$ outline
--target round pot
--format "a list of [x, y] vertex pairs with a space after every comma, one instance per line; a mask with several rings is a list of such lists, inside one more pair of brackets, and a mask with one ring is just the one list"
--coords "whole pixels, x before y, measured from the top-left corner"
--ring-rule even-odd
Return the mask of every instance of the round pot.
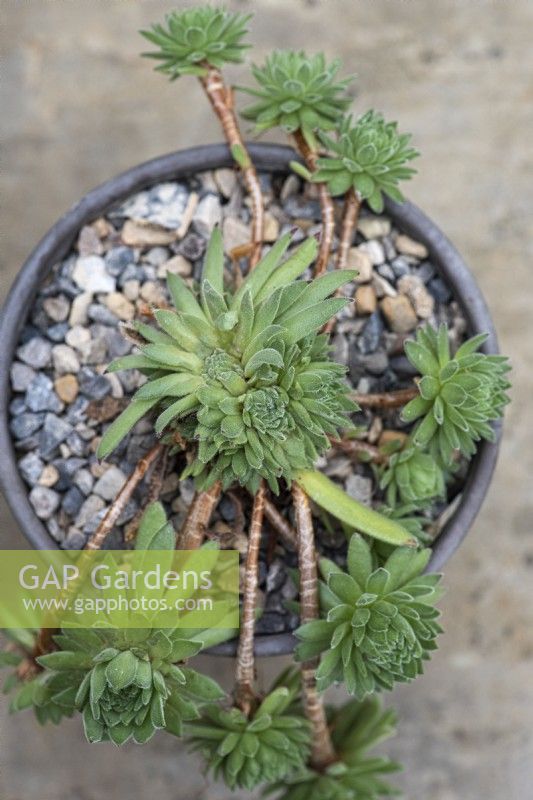
[[[28, 490], [19, 473], [8, 426], [10, 394], [9, 372], [20, 333], [25, 321], [25, 312], [30, 308], [40, 285], [55, 264], [67, 254], [82, 227], [103, 214], [112, 206], [150, 185], [181, 178], [206, 170], [233, 166], [233, 160], [226, 145], [210, 145], [175, 152], [140, 164], [89, 192], [51, 228], [25, 262], [14, 283], [3, 307], [0, 322], [0, 441], [0, 482], [12, 512], [29, 542], [37, 549], [57, 549], [57, 544], [36, 516], [28, 500]], [[486, 353], [498, 353], [498, 345], [495, 330], [485, 301], [471, 273], [458, 252], [433, 222], [408, 201], [402, 204], [387, 200], [385, 210], [398, 228], [427, 247], [433, 263], [457, 300], [467, 321], [469, 334], [488, 333], [489, 337], [481, 349]], [[500, 434], [498, 429], [496, 443], [481, 442], [471, 463], [461, 499], [434, 545], [429, 570], [439, 570], [458, 547], [468, 532], [481, 506], [489, 486], [497, 458]], [[289, 162], [297, 157], [292, 149], [285, 146], [262, 144], [249, 144], [251, 158], [260, 171], [289, 173]], [[290, 633], [256, 637], [256, 651], [258, 655], [281, 655], [292, 651], [295, 641]], [[212, 649], [218, 654], [233, 654], [236, 648], [233, 641]]]

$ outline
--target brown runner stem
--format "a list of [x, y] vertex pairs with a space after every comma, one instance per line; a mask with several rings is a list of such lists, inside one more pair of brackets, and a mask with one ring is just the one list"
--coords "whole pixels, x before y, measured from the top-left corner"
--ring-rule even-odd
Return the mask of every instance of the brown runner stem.
[[407, 404], [411, 400], [415, 398], [420, 394], [417, 386], [413, 386], [405, 389], [401, 389], [393, 392], [387, 392], [371, 394], [366, 394], [352, 393], [351, 398], [363, 408], [373, 408], [388, 409], [400, 407]]
[[[302, 489], [294, 482], [292, 489], [298, 540], [298, 558], [300, 574], [300, 614], [302, 625], [319, 617], [318, 581], [313, 523], [309, 499]], [[335, 760], [335, 754], [329, 732], [323, 701], [317, 690], [315, 673], [318, 662], [316, 658], [301, 664], [303, 704], [306, 716], [312, 726], [312, 745], [311, 764], [318, 769], [323, 768]]]
[[217, 504], [220, 497], [222, 487], [220, 481], [217, 481], [208, 491], [196, 492], [181, 530], [177, 537], [176, 548], [182, 550], [191, 550], [198, 549], [202, 544], [205, 538], [207, 528], [213, 511]]
[[338, 252], [335, 265], [336, 269], [345, 269], [349, 250], [352, 244], [353, 237], [353, 233], [356, 228], [361, 202], [353, 188], [350, 188], [345, 197], [341, 233]]
[[[322, 235], [320, 243], [320, 247], [315, 266], [314, 272], [315, 276], [319, 276], [326, 271], [328, 264], [333, 240], [335, 224], [334, 215], [334, 204], [326, 183], [319, 183], [317, 184], [321, 209], [322, 221]], [[305, 161], [308, 168], [311, 172], [315, 172], [318, 154], [310, 147], [300, 129], [293, 134], [298, 151]]]
[[96, 530], [89, 539], [85, 546], [84, 550], [100, 550], [106, 538], [113, 528], [126, 506], [136, 488], [143, 479], [152, 464], [159, 459], [164, 449], [164, 444], [158, 443], [144, 456], [140, 460], [131, 474], [127, 479]]
[[253, 685], [255, 678], [254, 645], [255, 617], [256, 611], [258, 587], [258, 564], [264, 513], [265, 499], [265, 486], [262, 480], [254, 499], [245, 569], [243, 604], [237, 658], [235, 695], [238, 706], [248, 716], [255, 696]]
[[377, 464], [384, 464], [388, 462], [388, 456], [380, 451], [379, 448], [367, 442], [354, 439], [350, 440], [342, 439], [330, 439], [332, 446], [336, 449], [341, 451], [347, 455], [352, 456], [362, 455], [365, 460], [369, 460]]
[[239, 128], [234, 109], [233, 96], [232, 90], [226, 86], [220, 70], [208, 64], [204, 64], [208, 73], [199, 79], [219, 120], [225, 136], [233, 155], [241, 170], [246, 188], [250, 196], [252, 217], [251, 236], [253, 248], [250, 258], [250, 271], [260, 261], [263, 237], [264, 219], [263, 197], [257, 173], [247, 150]]

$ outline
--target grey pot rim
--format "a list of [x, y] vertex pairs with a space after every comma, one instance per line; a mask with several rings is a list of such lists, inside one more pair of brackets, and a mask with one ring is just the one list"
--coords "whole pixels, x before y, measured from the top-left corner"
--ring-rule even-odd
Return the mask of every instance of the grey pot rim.
[[[9, 371], [26, 315], [19, 310], [30, 308], [39, 286], [54, 265], [67, 254], [83, 225], [91, 221], [128, 196], [156, 183], [183, 178], [202, 171], [233, 166], [234, 162], [226, 145], [216, 144], [181, 150], [139, 164], [90, 191], [51, 227], [24, 263], [5, 301], [0, 318], [0, 435], [0, 484], [12, 513], [30, 544], [37, 549], [57, 549], [57, 544], [35, 514], [29, 502], [27, 488], [20, 476], [8, 424], [10, 395]], [[485, 353], [499, 353], [498, 341], [488, 307], [474, 278], [458, 251], [440, 230], [419, 208], [407, 201], [401, 204], [387, 199], [385, 211], [402, 231], [426, 245], [432, 261], [451, 290], [466, 319], [470, 334], [487, 333], [488, 337], [482, 349]], [[502, 428], [498, 425], [495, 442], [482, 441], [471, 464], [459, 503], [435, 543], [428, 570], [438, 571], [459, 547], [477, 516], [489, 487], [497, 459]], [[258, 170], [276, 173], [290, 172], [289, 162], [297, 157], [292, 148], [280, 145], [251, 143], [248, 148]], [[294, 648], [295, 640], [291, 633], [256, 636], [255, 649], [257, 656], [288, 655]], [[233, 640], [213, 648], [208, 652], [219, 655], [235, 655], [237, 645]]]

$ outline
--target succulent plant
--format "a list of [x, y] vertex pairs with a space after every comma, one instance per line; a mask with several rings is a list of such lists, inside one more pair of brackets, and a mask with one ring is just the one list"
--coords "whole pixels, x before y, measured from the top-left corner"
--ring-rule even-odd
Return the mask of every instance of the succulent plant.
[[300, 130], [308, 137], [318, 130], [332, 130], [339, 121], [351, 101], [345, 91], [352, 79], [337, 80], [336, 76], [340, 66], [339, 59], [327, 64], [324, 55], [320, 53], [309, 58], [304, 52], [284, 51], [274, 51], [267, 59], [263, 67], [253, 66], [252, 71], [260, 89], [246, 88], [242, 90], [258, 99], [241, 113], [244, 118], [254, 121], [258, 132], [278, 126], [290, 133]]
[[388, 466], [381, 471], [380, 488], [386, 490], [386, 502], [391, 507], [395, 507], [399, 502], [404, 504], [421, 503], [445, 495], [445, 480], [442, 468], [435, 460], [431, 454], [424, 452], [419, 448], [410, 444], [408, 439], [407, 445], [401, 450], [392, 454], [389, 459]]
[[324, 299], [356, 274], [352, 271], [329, 273], [308, 283], [295, 279], [304, 272], [316, 254], [316, 241], [310, 238], [281, 263], [290, 242], [290, 234], [281, 238], [247, 277], [235, 294], [223, 291], [223, 248], [220, 232], [216, 228], [207, 251], [198, 298], [177, 275], [168, 274], [167, 281], [177, 311], [155, 310], [157, 328], [137, 322], [134, 327], [143, 342], [139, 355], [126, 356], [112, 363], [110, 370], [138, 367], [149, 379], [135, 394], [130, 405], [105, 433], [99, 449], [99, 457], [105, 457], [143, 415], [156, 405], [160, 413], [154, 427], [158, 433], [181, 426], [184, 436], [198, 441], [197, 454], [185, 474], [194, 475], [199, 490], [208, 488], [220, 479], [225, 487], [237, 482], [255, 492], [262, 476], [277, 493], [279, 477], [290, 483], [294, 470], [310, 466], [329, 446], [328, 436], [347, 423], [347, 413], [357, 408], [348, 398], [348, 388], [344, 380], [345, 368], [329, 360], [327, 338], [317, 333], [323, 324], [349, 301], [344, 298]]
[[394, 734], [396, 719], [393, 711], [383, 711], [377, 698], [368, 698], [361, 702], [354, 700], [336, 709], [328, 709], [328, 720], [331, 729], [332, 741], [339, 759], [324, 769], [318, 770], [309, 767], [270, 787], [264, 794], [276, 795], [276, 800], [373, 800], [398, 793], [383, 777], [399, 769], [399, 765], [384, 757], [368, 757], [367, 751], [383, 740]]
[[110, 629], [89, 630], [66, 629], [54, 639], [60, 650], [37, 658], [39, 664], [54, 675], [61, 675], [76, 687], [75, 706], [82, 714], [85, 733], [89, 742], [111, 741], [119, 746], [131, 739], [138, 743], [144, 743], [152, 737], [157, 729], [166, 728], [180, 736], [183, 722], [199, 716], [198, 705], [221, 698], [225, 695], [214, 681], [184, 666], [175, 664], [197, 654], [202, 648], [202, 642], [185, 638], [186, 631], [139, 629], [114, 630]]
[[184, 74], [204, 75], [208, 64], [218, 68], [228, 62], [238, 63], [243, 60], [244, 52], [249, 46], [242, 43], [242, 38], [247, 32], [246, 25], [251, 16], [228, 12], [226, 9], [207, 6], [200, 6], [170, 13], [166, 19], [166, 27], [160, 24], [154, 24], [150, 30], [141, 31], [142, 35], [159, 49], [155, 52], [145, 53], [144, 55], [162, 62], [155, 69], [168, 75], [173, 80]]
[[319, 689], [323, 690], [333, 683], [343, 681], [349, 693], [361, 697], [380, 689], [391, 689], [395, 681], [408, 681], [421, 674], [423, 663], [436, 647], [435, 639], [442, 629], [436, 620], [440, 614], [434, 605], [439, 596], [436, 588], [440, 575], [421, 575], [432, 552], [428, 549], [419, 551], [410, 547], [395, 548], [383, 566], [376, 568], [370, 547], [360, 535], [354, 534], [350, 541], [347, 558], [347, 573], [325, 558], [320, 561], [320, 571], [325, 583], [321, 584], [321, 615], [326, 618], [305, 624], [295, 632], [300, 641], [295, 654], [301, 662], [323, 653], [316, 675]]
[[384, 206], [383, 194], [387, 195], [397, 201], [403, 201], [403, 196], [398, 188], [398, 183], [411, 177], [416, 171], [405, 165], [419, 154], [409, 145], [410, 135], [397, 133], [397, 122], [386, 123], [381, 114], [371, 110], [357, 120], [354, 125], [351, 117], [346, 117], [340, 126], [337, 140], [322, 134], [322, 140], [332, 155], [318, 159], [318, 168], [311, 178], [316, 182], [325, 182], [333, 196], [342, 195], [350, 189], [356, 190], [362, 198], [367, 200], [368, 204], [373, 211], [380, 213]]
[[212, 770], [216, 778], [222, 776], [230, 788], [242, 787], [251, 790], [261, 783], [283, 779], [294, 770], [303, 768], [310, 750], [310, 735], [309, 726], [296, 704], [299, 691], [299, 674], [292, 670], [283, 674], [257, 708], [248, 716], [236, 707], [226, 710], [216, 705], [206, 706], [200, 722], [187, 725], [186, 730], [191, 739], [193, 750], [201, 752], [206, 759], [208, 769]]
[[510, 366], [506, 357], [476, 352], [488, 336], [484, 334], [473, 337], [461, 345], [453, 357], [450, 352], [447, 328], [442, 324], [438, 330], [429, 325], [417, 330], [416, 341], [405, 342], [405, 351], [410, 361], [419, 371], [422, 377], [418, 385], [420, 394], [406, 405], [402, 413], [403, 420], [410, 422], [420, 420], [412, 436], [413, 445], [426, 449], [447, 468], [451, 466], [454, 450], [469, 458], [475, 453], [477, 441], [483, 439], [494, 440], [494, 431], [490, 423], [502, 416], [503, 410], [509, 399], [506, 393], [510, 385], [507, 376]]
[[[7, 690], [16, 690], [11, 706], [13, 711], [33, 707], [40, 722], [59, 722], [63, 716], [71, 716], [77, 710], [82, 713], [85, 732], [89, 742], [111, 741], [120, 745], [131, 739], [139, 744], [148, 741], [158, 728], [164, 728], [179, 736], [184, 722], [198, 718], [200, 705], [222, 699], [225, 695], [216, 682], [188, 667], [182, 663], [202, 650], [232, 635], [229, 630], [157, 629], [148, 627], [123, 629], [103, 628], [84, 629], [66, 628], [52, 638], [58, 649], [37, 658], [36, 662], [44, 671], [31, 681], [18, 680], [15, 673], [8, 678]], [[159, 502], [149, 506], [142, 518], [136, 543], [136, 550], [170, 550], [174, 548], [175, 534]], [[23, 630], [15, 640], [20, 650], [30, 655], [34, 650], [34, 637]], [[17, 652], [0, 652], [0, 666], [18, 666], [23, 659]]]

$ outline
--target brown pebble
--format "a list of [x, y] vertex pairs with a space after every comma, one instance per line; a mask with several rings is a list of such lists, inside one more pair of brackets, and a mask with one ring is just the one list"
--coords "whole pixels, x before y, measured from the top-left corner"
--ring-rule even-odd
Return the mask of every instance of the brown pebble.
[[75, 376], [71, 374], [66, 374], [56, 379], [54, 386], [55, 392], [64, 403], [71, 404], [76, 398], [79, 392], [79, 385]]
[[376, 294], [374, 288], [370, 285], [362, 285], [357, 288], [355, 295], [355, 299], [356, 313], [361, 316], [371, 314], [376, 310], [377, 304]]
[[381, 308], [393, 332], [400, 333], [405, 333], [414, 330], [417, 324], [417, 316], [411, 304], [405, 295], [398, 295], [394, 297], [385, 297], [381, 303]]
[[100, 422], [105, 422], [114, 418], [127, 407], [130, 402], [128, 398], [116, 398], [107, 396], [101, 400], [92, 400], [87, 407], [86, 413], [88, 418]]
[[423, 259], [428, 257], [428, 250], [423, 244], [403, 234], [397, 236], [395, 243], [397, 250], [402, 254], [414, 257], [418, 259]]
[[141, 220], [127, 220], [122, 230], [121, 234], [122, 242], [126, 245], [137, 247], [144, 247], [162, 245], [167, 245], [175, 241], [177, 237], [176, 232], [165, 228], [161, 226]]
[[44, 468], [40, 476], [38, 481], [39, 485], [49, 488], [55, 485], [59, 479], [60, 475], [58, 469], [51, 464], [47, 464]]

